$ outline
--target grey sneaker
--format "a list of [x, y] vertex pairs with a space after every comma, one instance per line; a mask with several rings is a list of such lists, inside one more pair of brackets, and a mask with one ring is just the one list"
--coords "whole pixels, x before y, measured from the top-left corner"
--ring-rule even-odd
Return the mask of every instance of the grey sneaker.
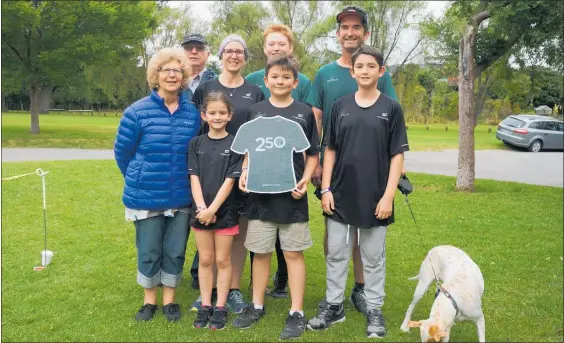
[[342, 322], [346, 320], [344, 309], [344, 305], [343, 303], [335, 305], [327, 303], [325, 307], [319, 306], [318, 313], [314, 318], [310, 319], [307, 325], [308, 329], [313, 330], [317, 330], [326, 329], [330, 326], [336, 323]]
[[230, 310], [232, 312], [238, 314], [242, 312], [244, 308], [248, 306], [245, 302], [244, 299], [243, 294], [238, 290], [233, 290], [229, 292], [227, 299], [226, 305]]
[[286, 298], [288, 297], [288, 293], [286, 289], [287, 283], [282, 283], [279, 277], [278, 272], [276, 272], [273, 277], [273, 288], [269, 295], [273, 297], [274, 298]]
[[367, 305], [364, 290], [357, 291], [353, 291], [349, 299], [351, 303], [357, 310], [365, 315], [367, 315]]
[[369, 310], [367, 316], [367, 338], [382, 338], [386, 336], [386, 331], [384, 319], [382, 312], [379, 310]]
[[175, 303], [170, 303], [164, 306], [163, 306], [162, 310], [166, 318], [169, 322], [174, 322], [178, 321], [181, 317], [182, 313], [181, 315], [180, 305], [179, 305]]
[[157, 305], [149, 304], [147, 303], [142, 306], [137, 313], [135, 317], [136, 321], [148, 321], [152, 320], [155, 312], [157, 308]]
[[300, 337], [305, 331], [307, 325], [307, 321], [304, 316], [297, 312], [295, 312], [291, 315], [288, 315], [285, 326], [280, 336], [280, 339], [291, 339]]
[[250, 304], [242, 310], [238, 317], [234, 320], [232, 324], [235, 328], [244, 329], [250, 328], [254, 324], [260, 320], [265, 314], [265, 309], [255, 309], [254, 304]]

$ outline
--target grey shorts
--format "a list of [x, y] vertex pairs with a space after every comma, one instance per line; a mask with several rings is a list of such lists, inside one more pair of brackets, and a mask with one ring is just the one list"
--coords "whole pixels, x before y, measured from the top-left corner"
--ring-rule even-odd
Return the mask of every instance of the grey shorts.
[[270, 253], [274, 251], [277, 237], [279, 235], [281, 247], [283, 251], [302, 251], [312, 246], [312, 241], [309, 229], [308, 222], [304, 222], [288, 224], [278, 224], [271, 222], [256, 220], [249, 220], [245, 244], [247, 249], [255, 253]]

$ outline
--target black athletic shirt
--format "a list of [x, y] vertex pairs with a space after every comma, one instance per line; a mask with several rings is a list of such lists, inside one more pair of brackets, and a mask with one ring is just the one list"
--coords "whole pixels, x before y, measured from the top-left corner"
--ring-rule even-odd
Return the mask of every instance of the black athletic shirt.
[[227, 177], [236, 179], [231, 193], [216, 213], [216, 222], [207, 226], [203, 225], [195, 218], [197, 206], [194, 200], [192, 207], [193, 211], [190, 225], [197, 228], [208, 229], [230, 228], [238, 224], [238, 209], [239, 205], [236, 198], [236, 194], [238, 187], [238, 179], [241, 173], [242, 161], [242, 156], [231, 151], [230, 147], [234, 139], [233, 135], [229, 135], [221, 139], [212, 139], [207, 134], [194, 137], [189, 144], [188, 174], [200, 176], [199, 178], [205, 203], [208, 208], [214, 200], [219, 190]]
[[[276, 194], [267, 194], [249, 193], [249, 211], [248, 215], [249, 219], [258, 219], [279, 224], [288, 224], [305, 222], [309, 221], [307, 194], [297, 201], [291, 196], [291, 192]], [[298, 123], [302, 128], [310, 144], [310, 148], [305, 151], [305, 155], [314, 155], [319, 153], [319, 141], [314, 114], [309, 106], [296, 100], [290, 105], [284, 108], [278, 108], [272, 105], [269, 100], [265, 100], [251, 107], [251, 120], [261, 116], [267, 117], [280, 116]], [[296, 182], [301, 181], [305, 167], [305, 158], [304, 153], [294, 153], [293, 159]]]
[[341, 97], [334, 104], [323, 143], [336, 151], [336, 159], [331, 180], [331, 186], [335, 204], [334, 215], [328, 217], [339, 222], [362, 228], [370, 228], [378, 226], [386, 226], [394, 223], [394, 214], [384, 220], [378, 220], [375, 216], [375, 209], [380, 199], [384, 195], [388, 179], [391, 158], [395, 155], [409, 150], [403, 112], [399, 103], [382, 93], [374, 104], [367, 108], [363, 108], [356, 104], [355, 93]]
[[[205, 97], [210, 93], [214, 91], [220, 91], [227, 97], [234, 107], [234, 111], [232, 119], [227, 125], [226, 129], [229, 134], [235, 136], [240, 126], [249, 120], [249, 108], [254, 104], [264, 100], [264, 95], [261, 89], [257, 86], [252, 84], [245, 80], [243, 84], [236, 88], [229, 88], [222, 85], [218, 79], [213, 79], [199, 85], [195, 91], [193, 96], [192, 101], [199, 110], [204, 101]], [[207, 133], [209, 129], [207, 125], [203, 123], [201, 133]]]

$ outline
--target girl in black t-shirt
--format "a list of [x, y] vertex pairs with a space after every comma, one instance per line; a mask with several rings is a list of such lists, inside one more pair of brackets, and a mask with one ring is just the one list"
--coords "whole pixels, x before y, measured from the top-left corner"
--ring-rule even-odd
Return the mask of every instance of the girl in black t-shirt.
[[[202, 106], [202, 118], [209, 126], [209, 132], [191, 140], [189, 148], [188, 170], [190, 177], [193, 199], [192, 218], [190, 224], [195, 234], [197, 248], [199, 252], [199, 283], [202, 301], [193, 326], [201, 329], [209, 324], [211, 329], [222, 329], [226, 324], [228, 311], [225, 306], [230, 288], [232, 271], [231, 262], [231, 248], [234, 236], [239, 233], [238, 220], [238, 205], [234, 195], [233, 187], [241, 172], [242, 157], [230, 150], [234, 137], [225, 130], [233, 115], [233, 107], [221, 92], [212, 92], [205, 99]], [[217, 266], [217, 302], [215, 308], [212, 308], [213, 270], [212, 266], [215, 262]]]

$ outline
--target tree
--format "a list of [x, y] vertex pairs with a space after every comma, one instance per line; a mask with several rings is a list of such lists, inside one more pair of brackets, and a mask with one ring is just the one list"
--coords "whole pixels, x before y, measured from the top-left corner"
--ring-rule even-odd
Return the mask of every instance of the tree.
[[536, 52], [550, 62], [549, 57], [544, 50], [548, 44], [562, 37], [564, 5], [558, 2], [536, 1], [521, 1], [457, 0], [448, 10], [443, 20], [430, 24], [434, 29], [436, 41], [450, 57], [458, 56], [459, 75], [458, 79], [459, 95], [459, 156], [456, 189], [462, 191], [473, 191], [475, 174], [474, 127], [477, 121], [475, 107], [474, 81], [489, 67], [504, 56], [517, 55], [523, 51]]
[[2, 6], [2, 49], [10, 52], [8, 63], [15, 68], [13, 75], [22, 75], [30, 96], [31, 108], [31, 133], [39, 133], [39, 113], [50, 101], [53, 91], [58, 87], [65, 87], [69, 84], [79, 84], [84, 81], [84, 68], [98, 65], [111, 66], [117, 63], [126, 52], [135, 50], [136, 45], [145, 38], [156, 23], [154, 16], [157, 2], [85, 1], [77, 2], [32, 0], [34, 1], [3, 1]]

